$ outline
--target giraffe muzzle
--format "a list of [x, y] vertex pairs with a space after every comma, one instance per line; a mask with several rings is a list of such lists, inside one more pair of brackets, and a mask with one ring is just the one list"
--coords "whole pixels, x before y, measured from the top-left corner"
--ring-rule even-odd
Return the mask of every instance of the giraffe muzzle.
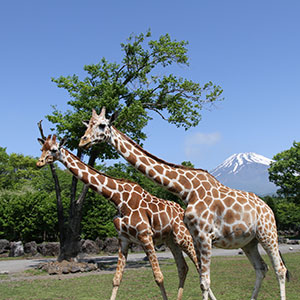
[[91, 147], [92, 143], [90, 139], [91, 138], [86, 137], [88, 136], [83, 136], [80, 140], [79, 147], [85, 148], [87, 149]]
[[39, 160], [36, 164], [36, 166], [39, 168], [43, 168], [41, 167], [45, 166], [46, 162], [45, 164], [45, 160]]

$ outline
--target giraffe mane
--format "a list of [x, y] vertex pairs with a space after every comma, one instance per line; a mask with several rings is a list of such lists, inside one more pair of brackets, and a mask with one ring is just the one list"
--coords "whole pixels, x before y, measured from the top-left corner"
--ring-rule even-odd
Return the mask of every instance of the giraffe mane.
[[71, 152], [64, 148], [62, 148], [66, 151], [73, 157], [80, 161], [82, 164], [92, 170], [98, 174], [109, 178], [115, 180], [122, 182], [129, 183], [133, 184], [138, 185], [137, 183], [127, 179], [119, 178], [108, 175], [107, 174], [102, 172], [87, 164], [81, 160], [80, 159], [80, 158]]
[[173, 168], [178, 168], [188, 170], [202, 171], [208, 173], [209, 173], [208, 171], [200, 168], [194, 168], [177, 164], [175, 164], [167, 162], [160, 158], [150, 153], [144, 149], [138, 144], [125, 134], [120, 131], [113, 126], [116, 131], [121, 134], [123, 138], [124, 138], [134, 146], [151, 158], [152, 158], [158, 162], [169, 166]]

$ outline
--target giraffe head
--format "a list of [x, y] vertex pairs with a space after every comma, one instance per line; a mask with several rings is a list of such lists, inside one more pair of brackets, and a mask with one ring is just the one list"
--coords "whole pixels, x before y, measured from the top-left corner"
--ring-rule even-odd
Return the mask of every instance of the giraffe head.
[[60, 149], [63, 143], [63, 139], [59, 144], [56, 140], [56, 135], [50, 135], [45, 139], [38, 138], [38, 140], [42, 146], [41, 150], [42, 152], [41, 156], [37, 163], [37, 167], [42, 167], [46, 165], [47, 164], [52, 163], [59, 158]]
[[111, 136], [111, 125], [114, 120], [116, 117], [116, 113], [111, 116], [110, 118], [106, 118], [106, 114], [105, 116], [106, 111], [105, 107], [103, 107], [99, 116], [93, 108], [92, 112], [92, 116], [88, 124], [85, 122], [83, 122], [84, 124], [87, 128], [84, 135], [81, 138], [79, 145], [81, 147], [85, 147], [87, 148], [91, 146], [96, 143], [108, 141]]

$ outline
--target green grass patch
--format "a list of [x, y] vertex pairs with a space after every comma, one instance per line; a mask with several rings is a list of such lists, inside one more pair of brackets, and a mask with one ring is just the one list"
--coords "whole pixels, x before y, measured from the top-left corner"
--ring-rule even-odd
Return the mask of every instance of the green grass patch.
[[[50, 279], [45, 279], [13, 281], [4, 281], [0, 282], [0, 299], [11, 300], [59, 300], [94, 300], [105, 300], [109, 299], [111, 294], [113, 274], [96, 274], [67, 279], [60, 279], [64, 276], [56, 277], [47, 277]], [[233, 300], [250, 299], [255, 280], [255, 272], [246, 257], [242, 256], [228, 257], [213, 257], [211, 267], [211, 275], [212, 289], [217, 299], [228, 300]], [[154, 282], [151, 268], [147, 265], [136, 269], [126, 269], [124, 275], [122, 283], [117, 296], [117, 300], [133, 300], [137, 299], [154, 300], [161, 300], [161, 295], [159, 289]], [[287, 295], [287, 299], [292, 300], [298, 300], [300, 293], [300, 253], [289, 253], [284, 255], [287, 266], [292, 275], [291, 281], [286, 284]], [[174, 261], [169, 260], [161, 262], [161, 267], [165, 280], [165, 286], [169, 299], [176, 299], [178, 282], [177, 271]], [[267, 257], [264, 257], [270, 268], [269, 272], [263, 282], [259, 297], [260, 300], [268, 300], [279, 299], [279, 288], [274, 271]], [[183, 299], [186, 300], [201, 299], [201, 294], [198, 275], [193, 265], [188, 261], [190, 270], [186, 281]]]

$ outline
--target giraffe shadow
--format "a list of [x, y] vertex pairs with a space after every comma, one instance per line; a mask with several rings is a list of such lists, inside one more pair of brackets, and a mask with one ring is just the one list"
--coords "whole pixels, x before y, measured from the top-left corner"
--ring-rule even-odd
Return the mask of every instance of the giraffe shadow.
[[[100, 257], [98, 258], [94, 258], [90, 260], [86, 261], [90, 263], [95, 263], [100, 271], [115, 271], [117, 266], [118, 258], [116, 257]], [[132, 260], [127, 261], [126, 264], [125, 268], [128, 269], [148, 268], [152, 268], [147, 257], [146, 256], [143, 258]], [[171, 264], [171, 262], [169, 262], [170, 258], [158, 258], [160, 265], [165, 264]]]

